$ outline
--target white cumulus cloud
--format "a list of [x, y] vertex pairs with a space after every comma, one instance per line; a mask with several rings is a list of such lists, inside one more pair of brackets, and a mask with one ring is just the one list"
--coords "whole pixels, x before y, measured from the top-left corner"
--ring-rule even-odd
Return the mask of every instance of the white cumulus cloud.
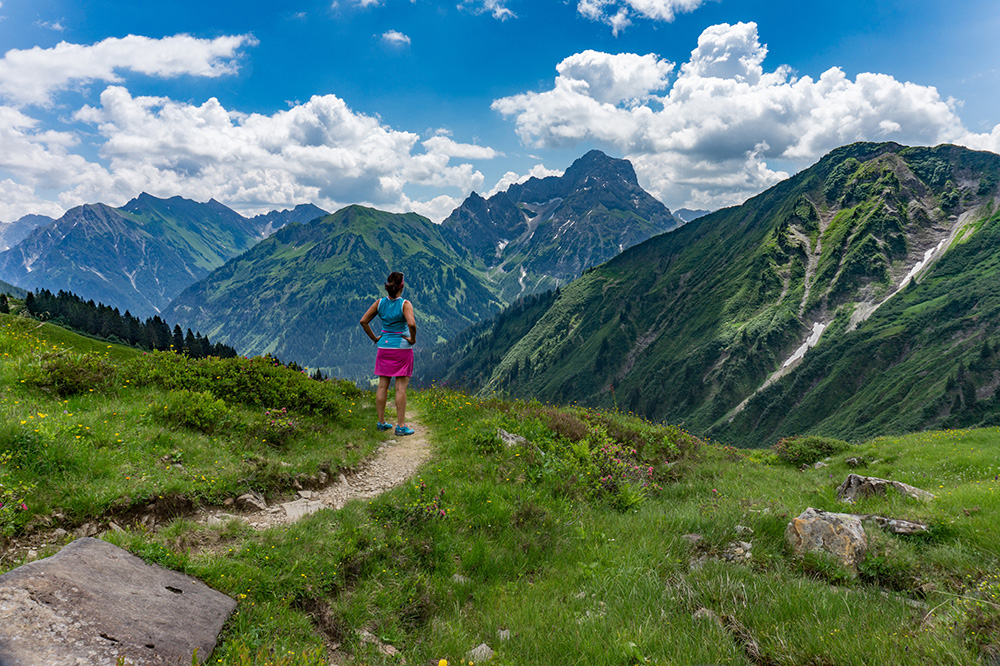
[[37, 21], [36, 24], [40, 27], [53, 30], [54, 31], [61, 32], [65, 30], [65, 26], [63, 26], [61, 22], [57, 21], [52, 22], [46, 21]]
[[381, 35], [382, 40], [391, 45], [396, 46], [403, 46], [411, 44], [411, 38], [405, 34], [396, 30], [389, 30]]
[[707, 0], [578, 0], [577, 7], [579, 13], [588, 18], [608, 24], [616, 35], [630, 25], [635, 17], [668, 22], [672, 22], [678, 13], [684, 13], [693, 11], [702, 5]]
[[952, 140], [976, 147], [998, 146], [1000, 129], [990, 134], [971, 134], [962, 126], [953, 100], [943, 99], [935, 88], [898, 80], [886, 74], [861, 73], [852, 80], [839, 68], [830, 68], [817, 79], [796, 76], [786, 65], [769, 70], [764, 66], [768, 48], [759, 42], [755, 23], [713, 25], [703, 32], [688, 61], [680, 66], [672, 85], [667, 79], [674, 66], [654, 55], [583, 53], [570, 56], [556, 66], [558, 75], [551, 90], [525, 93], [496, 100], [492, 107], [513, 120], [522, 142], [535, 147], [571, 147], [581, 142], [594, 143], [628, 157], [652, 192], [668, 203], [709, 208], [737, 203], [786, 177], [786, 171], [768, 164], [777, 161], [804, 168], [834, 147], [860, 140], [891, 140], [924, 146]]
[[459, 143], [446, 136], [440, 134], [421, 142], [428, 152], [443, 155], [465, 159], [493, 159], [502, 154], [490, 147], [473, 144]]
[[183, 35], [154, 39], [142, 36], [131, 35], [121, 38], [109, 38], [90, 46], [63, 42], [51, 48], [14, 49], [7, 51], [0, 61], [0, 96], [16, 104], [49, 104], [54, 93], [75, 85], [96, 82], [121, 82], [121, 73], [127, 71], [160, 77], [192, 76], [217, 77], [236, 73], [239, 48], [257, 43], [251, 35], [235, 35], [204, 39]]
[[516, 14], [512, 10], [507, 7], [509, 0], [465, 0], [457, 6], [476, 13], [489, 13], [496, 19], [503, 21], [512, 18], [516, 18]]

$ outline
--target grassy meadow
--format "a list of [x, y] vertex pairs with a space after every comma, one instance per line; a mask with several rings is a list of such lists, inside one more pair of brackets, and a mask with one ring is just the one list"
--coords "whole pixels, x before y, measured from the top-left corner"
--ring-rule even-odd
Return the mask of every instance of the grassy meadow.
[[[495, 651], [491, 665], [568, 664], [631, 666], [638, 664], [986, 664], [1000, 646], [1000, 498], [1000, 428], [931, 432], [809, 448], [740, 450], [627, 415], [494, 397], [483, 400], [440, 388], [411, 393], [411, 400], [431, 434], [434, 457], [414, 479], [379, 497], [311, 515], [293, 525], [257, 532], [239, 520], [212, 527], [197, 522], [198, 511], [254, 489], [272, 500], [291, 495], [295, 481], [352, 468], [392, 436], [374, 431], [373, 396], [340, 381], [314, 381], [264, 359], [190, 360], [179, 354], [136, 352], [13, 315], [0, 315], [0, 524], [7, 538], [2, 570], [23, 564], [23, 543], [55, 530], [115, 521], [125, 529], [101, 536], [147, 560], [195, 576], [240, 602], [207, 663], [304, 665], [323, 664], [469, 664], [465, 653], [484, 641]], [[794, 557], [784, 541], [785, 525], [807, 507], [927, 521], [929, 533], [905, 538], [867, 527], [871, 548], [855, 572], [821, 556]], [[834, 491], [850, 471], [909, 483], [937, 495], [927, 503], [892, 495], [846, 507]], [[162, 520], [153, 530], [137, 522], [152, 504]], [[750, 543], [749, 555], [731, 556], [739, 542]], [[525, 439], [509, 444], [497, 434], [502, 430]]]

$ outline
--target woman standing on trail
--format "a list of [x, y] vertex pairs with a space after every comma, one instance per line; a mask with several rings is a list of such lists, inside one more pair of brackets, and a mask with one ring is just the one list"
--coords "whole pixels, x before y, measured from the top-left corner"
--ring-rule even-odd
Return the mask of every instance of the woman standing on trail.
[[[378, 421], [376, 426], [380, 430], [387, 430], [394, 427], [384, 419], [390, 381], [395, 377], [395, 401], [397, 416], [395, 431], [396, 436], [412, 435], [414, 431], [405, 424], [406, 391], [413, 368], [413, 347], [416, 339], [416, 325], [411, 302], [399, 297], [404, 287], [404, 275], [399, 272], [391, 272], [384, 285], [388, 296], [379, 299], [372, 304], [361, 319], [360, 324], [367, 334], [378, 346], [374, 374], [379, 377], [376, 399]], [[369, 325], [377, 314], [382, 320], [381, 334], [376, 336]]]

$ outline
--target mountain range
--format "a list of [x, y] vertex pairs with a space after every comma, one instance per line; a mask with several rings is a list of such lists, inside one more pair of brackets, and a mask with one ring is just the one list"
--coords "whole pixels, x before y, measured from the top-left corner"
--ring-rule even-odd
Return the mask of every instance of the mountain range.
[[420, 316], [421, 339], [426, 346], [452, 339], [467, 327], [492, 316], [518, 295], [540, 292], [578, 277], [582, 271], [659, 232], [679, 225], [665, 207], [638, 186], [631, 163], [593, 151], [577, 160], [560, 177], [532, 178], [486, 200], [474, 193], [440, 226], [416, 214], [397, 215], [355, 205], [304, 225], [291, 225], [187, 289], [164, 311], [164, 316], [251, 354], [272, 353], [339, 376], [360, 379], [371, 375], [372, 353], [357, 320], [380, 293], [385, 276], [394, 269], [407, 274], [408, 293]]
[[199, 203], [178, 197], [163, 200], [143, 193], [120, 208], [99, 204], [79, 206], [68, 211], [60, 218], [45, 224], [44, 220], [14, 246], [0, 254], [0, 279], [27, 289], [64, 290], [129, 311], [135, 316], [144, 317], [158, 313], [183, 289], [254, 245], [273, 229], [293, 221], [300, 221], [323, 215], [325, 211], [309, 205], [248, 219], [214, 200]]
[[656, 420], [664, 419], [743, 445], [771, 444], [780, 435], [815, 431], [847, 438], [936, 426], [972, 425], [999, 420], [1000, 280], [1000, 156], [952, 146], [921, 148], [863, 143], [837, 149], [810, 168], [737, 207], [721, 210], [633, 247], [555, 293], [526, 300], [446, 346], [424, 355], [425, 378], [490, 391], [630, 410]]
[[425, 346], [445, 340], [472, 324], [493, 315], [503, 306], [481, 276], [472, 272], [445, 240], [442, 228], [416, 213], [394, 214], [360, 206], [351, 206], [306, 224], [290, 224], [239, 257], [231, 261], [181, 293], [163, 314], [165, 319], [202, 332], [249, 354], [271, 353], [343, 377], [359, 378], [370, 375], [374, 359], [373, 346], [357, 323], [363, 313], [384, 291], [380, 288], [389, 272], [396, 270], [405, 273], [405, 296], [414, 302], [419, 315], [419, 338]]

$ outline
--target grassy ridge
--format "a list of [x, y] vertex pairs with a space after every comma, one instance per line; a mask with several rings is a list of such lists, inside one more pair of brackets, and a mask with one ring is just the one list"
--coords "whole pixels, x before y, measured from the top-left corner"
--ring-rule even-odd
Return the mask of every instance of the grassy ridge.
[[185, 502], [216, 501], [253, 489], [268, 491], [286, 485], [295, 474], [315, 474], [320, 467], [348, 466], [360, 460], [375, 443], [370, 427], [358, 407], [358, 392], [351, 384], [314, 382], [303, 375], [276, 368], [267, 359], [212, 359], [199, 363], [172, 353], [144, 354], [133, 349], [102, 343], [50, 325], [12, 315], [0, 315], [0, 415], [0, 449], [13, 455], [5, 470], [10, 483], [36, 484], [27, 513], [0, 513], [8, 527], [16, 530], [32, 515], [45, 515], [58, 509], [71, 527], [94, 517], [130, 510], [165, 497], [183, 498]]
[[[698, 440], [679, 428], [656, 426], [629, 415], [481, 397], [436, 388], [413, 396], [434, 437], [435, 456], [418, 477], [382, 496], [309, 516], [293, 526], [256, 533], [238, 520], [214, 528], [181, 518], [154, 532], [126, 522], [126, 530], [104, 536], [144, 558], [198, 577], [240, 601], [210, 663], [324, 665], [334, 644], [342, 654], [336, 663], [400, 664], [357, 633], [361, 629], [401, 651], [411, 665], [446, 658], [453, 664], [480, 641], [496, 650], [495, 664], [809, 664], [934, 663], [974, 664], [1000, 644], [998, 480], [1000, 428], [923, 433], [844, 447], [825, 468], [800, 470], [767, 450], [744, 452]], [[350, 394], [336, 382], [320, 383], [258, 361], [234, 360], [231, 368], [169, 355], [126, 355], [114, 346], [82, 354], [45, 336], [28, 320], [0, 315], [2, 450], [50, 466], [28, 472], [14, 464], [0, 467], [3, 484], [23, 478], [39, 482], [25, 497], [31, 515], [62, 511], [76, 522], [115, 514], [115, 506], [166, 492], [211, 504], [249, 487], [280, 493], [298, 472], [313, 473], [325, 459], [349, 466], [383, 437], [370, 432], [370, 396]], [[930, 522], [927, 538], [899, 538], [870, 529], [871, 550], [855, 574], [824, 558], [794, 559], [784, 543], [785, 524], [807, 506], [841, 511], [834, 489], [847, 473], [846, 457], [860, 458], [865, 473], [911, 483], [938, 495], [926, 504], [893, 496], [867, 500], [850, 510]], [[115, 378], [70, 395], [57, 396], [53, 358], [72, 358], [75, 377], [94, 364]], [[300, 426], [279, 442], [264, 442], [254, 420], [274, 397], [279, 395]], [[733, 541], [751, 542], [751, 557], [741, 565], [723, 560]], [[498, 437], [498, 427], [527, 440], [509, 447]], [[178, 451], [183, 469], [160, 459]], [[498, 641], [500, 629], [511, 631], [510, 641]], [[226, 418], [204, 419], [224, 407]], [[23, 520], [6, 523], [19, 535]]]

